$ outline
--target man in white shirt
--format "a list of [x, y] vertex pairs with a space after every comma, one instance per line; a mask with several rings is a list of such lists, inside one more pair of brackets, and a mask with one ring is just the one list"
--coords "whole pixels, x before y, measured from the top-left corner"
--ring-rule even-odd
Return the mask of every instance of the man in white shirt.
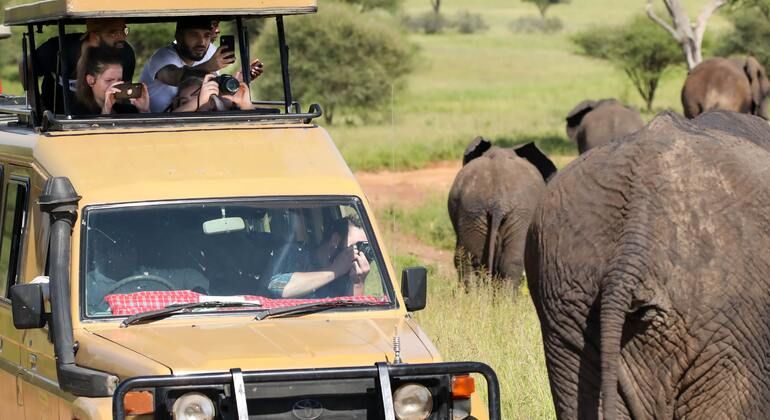
[[[177, 23], [175, 35], [175, 42], [156, 51], [144, 67], [140, 77], [140, 81], [148, 84], [150, 97], [150, 108], [152, 112], [162, 112], [166, 110], [177, 93], [177, 86], [186, 75], [191, 73], [196, 74], [216, 73], [221, 69], [235, 62], [235, 52], [227, 50], [222, 47], [216, 48], [210, 43], [215, 35], [215, 21], [210, 18], [203, 17], [181, 18]], [[261, 74], [261, 63], [259, 63], [259, 71]]]

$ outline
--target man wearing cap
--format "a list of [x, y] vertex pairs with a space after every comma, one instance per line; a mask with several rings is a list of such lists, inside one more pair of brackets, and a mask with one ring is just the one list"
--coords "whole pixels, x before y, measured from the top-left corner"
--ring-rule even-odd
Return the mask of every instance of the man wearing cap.
[[235, 52], [226, 50], [221, 47], [217, 48], [210, 43], [215, 35], [215, 22], [212, 18], [200, 17], [178, 19], [175, 34], [175, 41], [155, 52], [144, 67], [139, 80], [148, 85], [151, 101], [150, 106], [151, 112], [163, 112], [169, 107], [178, 90], [177, 86], [185, 76], [191, 72], [197, 72], [203, 74], [216, 72], [235, 61]]
[[[77, 69], [79, 59], [82, 51], [89, 47], [96, 47], [104, 45], [120, 49], [123, 65], [123, 81], [132, 81], [135, 65], [135, 54], [133, 49], [126, 41], [129, 30], [122, 18], [105, 18], [103, 19], [86, 19], [86, 33], [78, 33], [66, 34], [63, 42], [64, 48], [62, 56], [67, 65], [67, 83], [73, 98], [76, 89]], [[64, 84], [59, 76], [58, 66], [59, 46], [59, 37], [53, 37], [38, 47], [32, 57], [37, 74], [43, 76], [41, 97], [44, 108], [53, 110], [55, 105], [55, 112], [63, 112], [63, 93], [62, 88]]]

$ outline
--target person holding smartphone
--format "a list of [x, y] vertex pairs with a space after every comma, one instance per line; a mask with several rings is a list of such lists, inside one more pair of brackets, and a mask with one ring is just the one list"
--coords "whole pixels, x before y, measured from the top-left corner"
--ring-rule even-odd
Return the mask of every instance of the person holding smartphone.
[[[218, 74], [219, 70], [235, 62], [235, 55], [234, 38], [217, 48], [212, 43], [219, 23], [211, 17], [187, 17], [177, 21], [175, 36], [175, 41], [169, 45], [156, 51], [144, 67], [139, 80], [149, 85], [152, 112], [162, 112], [168, 109], [172, 101], [178, 93], [178, 85], [186, 78], [192, 76], [202, 77], [210, 73]], [[261, 63], [255, 59], [251, 73], [255, 78], [261, 74]], [[220, 40], [228, 37], [221, 35]]]
[[87, 47], [78, 70], [76, 89], [75, 114], [102, 114], [150, 112], [149, 90], [145, 84], [123, 83], [123, 69], [121, 52], [115, 48], [103, 45], [98, 47]]

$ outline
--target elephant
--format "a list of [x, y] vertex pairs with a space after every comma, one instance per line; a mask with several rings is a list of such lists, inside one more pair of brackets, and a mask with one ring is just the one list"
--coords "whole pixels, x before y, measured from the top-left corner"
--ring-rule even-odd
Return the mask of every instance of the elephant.
[[638, 111], [630, 107], [625, 106], [617, 100], [612, 98], [599, 100], [584, 100], [574, 107], [568, 114], [566, 118], [566, 131], [569, 138], [576, 143], [580, 154], [628, 134], [636, 131], [645, 125]]
[[553, 177], [535, 213], [526, 238], [525, 261], [529, 290], [539, 318], [553, 403], [558, 419], [713, 419], [764, 418], [770, 410], [770, 184], [770, 125], [756, 116], [716, 110], [688, 120], [672, 112], [661, 113], [641, 130], [581, 157]]
[[752, 56], [748, 56], [745, 60], [720, 58], [711, 58], [700, 63], [689, 73], [682, 88], [681, 97], [684, 113], [687, 118], [693, 118], [706, 111], [720, 109], [756, 115], [767, 120], [767, 99], [770, 94], [770, 85], [765, 68]]
[[488, 270], [494, 279], [512, 279], [514, 287], [518, 286], [523, 268], [524, 240], [531, 216], [545, 188], [545, 182], [556, 170], [555, 165], [532, 143], [510, 148], [493, 147], [490, 142], [481, 137], [476, 137], [465, 150], [463, 157], [463, 166], [456, 176], [448, 196], [448, 212], [457, 238], [454, 261], [459, 276], [465, 287], [469, 286], [471, 271]]

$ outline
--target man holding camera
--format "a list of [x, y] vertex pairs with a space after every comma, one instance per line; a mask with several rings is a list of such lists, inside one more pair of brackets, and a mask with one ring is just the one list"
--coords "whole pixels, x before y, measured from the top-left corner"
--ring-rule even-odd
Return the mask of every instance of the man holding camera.
[[228, 75], [222, 75], [208, 74], [202, 79], [196, 76], [187, 77], [179, 84], [177, 96], [173, 98], [170, 106], [172, 112], [179, 112], [218, 111], [238, 109], [243, 110], [254, 109], [251, 100], [250, 90], [246, 84]]
[[[167, 110], [178, 92], [178, 86], [188, 75], [203, 75], [217, 72], [221, 69], [235, 62], [235, 52], [232, 47], [222, 45], [218, 48], [214, 47], [211, 42], [216, 35], [217, 26], [218, 22], [209, 17], [193, 17], [180, 19], [177, 23], [175, 35], [175, 42], [155, 52], [143, 69], [140, 80], [149, 86], [152, 112], [163, 112]], [[262, 72], [262, 66], [258, 59], [252, 63], [251, 77], [258, 77]]]

